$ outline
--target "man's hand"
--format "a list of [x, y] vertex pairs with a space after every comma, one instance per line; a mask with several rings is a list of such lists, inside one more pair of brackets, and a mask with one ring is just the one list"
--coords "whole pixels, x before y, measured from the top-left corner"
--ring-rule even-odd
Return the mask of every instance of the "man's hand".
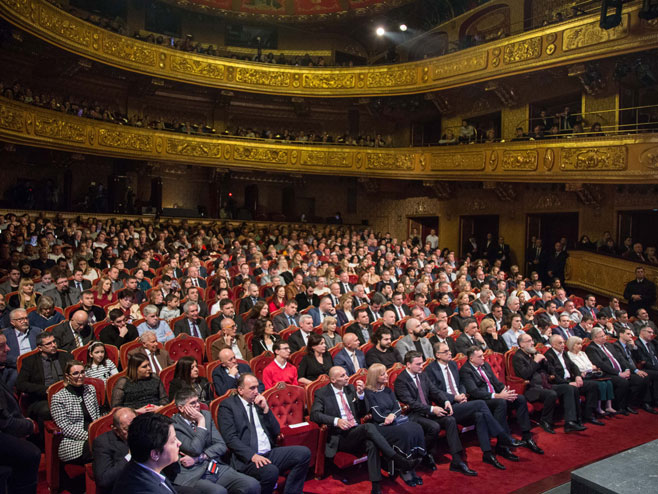
[[183, 467], [188, 468], [192, 467], [196, 462], [195, 458], [193, 458], [187, 455], [183, 455], [180, 459], [180, 462]]
[[646, 378], [648, 375], [645, 371], [639, 370], [638, 370], [636, 374], [643, 378]]
[[582, 387], [584, 383], [583, 384], [583, 380], [581, 376], [576, 376], [575, 378], [575, 382], [578, 387]]
[[637, 294], [632, 295], [631, 297], [633, 301], [637, 301], [642, 299], [641, 295]]
[[352, 426], [349, 421], [346, 420], [341, 418], [337, 422], [337, 426], [342, 430], [348, 430], [353, 427]]
[[453, 414], [453, 411], [451, 403], [448, 401], [446, 401], [444, 405], [445, 410], [447, 411], [447, 415], [450, 416]]
[[230, 367], [228, 367], [228, 372], [230, 376], [235, 377], [238, 373], [238, 368], [237, 364]]
[[395, 414], [389, 414], [384, 421], [385, 426], [386, 425], [390, 425], [394, 421], [396, 417]]
[[358, 380], [356, 383], [356, 390], [358, 395], [363, 394], [364, 390], [364, 383], [362, 380]]
[[454, 398], [457, 403], [462, 403], [466, 402], [468, 398], [467, 397], [464, 393], [463, 393], [456, 395]]
[[477, 341], [481, 343], [485, 343], [485, 342], [481, 333], [480, 332], [476, 332], [474, 337]]
[[433, 413], [436, 415], [441, 417], [446, 415], [447, 414], [445, 410], [442, 408], [437, 406], [433, 406], [431, 409], [432, 413]]
[[266, 465], [271, 464], [271, 461], [267, 458], [258, 454], [254, 454], [251, 459], [251, 461], [255, 464], [257, 468], [260, 468]]
[[628, 379], [630, 378], [630, 371], [631, 370], [627, 369], [626, 370], [620, 373], [619, 376], [623, 378]]
[[505, 388], [499, 393], [494, 394], [494, 397], [499, 399], [503, 399], [507, 401], [514, 401], [516, 398], [516, 393], [512, 391], [507, 388]]
[[264, 414], [266, 414], [269, 412], [269, 408], [266, 400], [262, 394], [258, 394], [254, 400], [254, 404], [258, 406], [262, 409]]
[[196, 422], [198, 427], [205, 428], [205, 419], [202, 413], [194, 407], [188, 404], [182, 408], [183, 414], [189, 417], [192, 421]]
[[119, 335], [121, 338], [125, 337], [128, 331], [128, 329], [127, 325], [122, 326], [124, 327], [119, 328]]
[[545, 360], [545, 356], [543, 354], [539, 353], [538, 353], [534, 355], [534, 360], [536, 363], [540, 363], [543, 360]]

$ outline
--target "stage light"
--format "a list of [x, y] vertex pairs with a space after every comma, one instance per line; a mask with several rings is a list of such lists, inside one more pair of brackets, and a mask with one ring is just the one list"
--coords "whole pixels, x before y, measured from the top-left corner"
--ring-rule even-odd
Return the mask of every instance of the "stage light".
[[406, 24], [400, 24], [399, 29], [403, 32], [407, 31], [407, 27]]
[[382, 27], [378, 27], [376, 30], [376, 34], [379, 36], [383, 36], [385, 33], [385, 29]]

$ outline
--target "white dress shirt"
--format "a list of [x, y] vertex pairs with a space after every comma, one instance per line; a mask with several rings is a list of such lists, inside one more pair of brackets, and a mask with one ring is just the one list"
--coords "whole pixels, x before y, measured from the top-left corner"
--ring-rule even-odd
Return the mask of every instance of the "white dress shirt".
[[[267, 453], [271, 450], [271, 446], [270, 441], [265, 431], [262, 426], [257, 410], [258, 405], [253, 404], [252, 408], [253, 408], [254, 423], [257, 435], [258, 441], [258, 454], [263, 454]], [[249, 421], [250, 411], [249, 403], [241, 397], [239, 397], [244, 407], [248, 419]]]

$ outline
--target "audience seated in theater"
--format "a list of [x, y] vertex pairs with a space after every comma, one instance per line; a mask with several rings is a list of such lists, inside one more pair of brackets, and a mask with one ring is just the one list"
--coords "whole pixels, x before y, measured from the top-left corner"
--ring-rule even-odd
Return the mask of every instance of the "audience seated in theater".
[[432, 346], [428, 338], [425, 338], [426, 331], [423, 327], [418, 319], [412, 317], [407, 320], [405, 324], [407, 335], [400, 340], [395, 347], [400, 357], [402, 360], [408, 351], [417, 351], [421, 353], [424, 359], [431, 359], [433, 356]]
[[110, 376], [118, 373], [118, 369], [112, 360], [108, 358], [105, 346], [101, 341], [91, 341], [87, 349], [87, 362], [85, 365], [85, 376], [87, 377], [100, 379], [106, 383]]
[[236, 315], [233, 301], [227, 298], [220, 301], [220, 315], [212, 320], [211, 325], [211, 334], [217, 334], [221, 329], [221, 322], [225, 319], [231, 319], [236, 325], [236, 329], [239, 334], [246, 334], [242, 317]]
[[46, 295], [51, 297], [57, 307], [64, 308], [68, 307], [77, 303], [80, 297], [80, 291], [76, 288], [69, 287], [68, 280], [65, 274], [60, 273], [55, 275], [54, 274], [55, 283], [55, 287], [43, 293], [42, 295]]
[[82, 346], [91, 341], [94, 332], [88, 323], [88, 314], [83, 310], [76, 310], [70, 317], [69, 321], [63, 321], [50, 331], [57, 341], [57, 347], [70, 353], [75, 349]]
[[[144, 319], [146, 320], [137, 326], [137, 330], [140, 336], [147, 331], [151, 331], [155, 333], [157, 341], [163, 344], [168, 341], [174, 338], [174, 334], [169, 325], [158, 317], [160, 311], [155, 305], [149, 304], [143, 309]], [[132, 322], [128, 316], [127, 322], [128, 321]]]
[[151, 411], [157, 411], [169, 401], [162, 381], [152, 372], [148, 357], [143, 353], [132, 353], [129, 358], [125, 376], [119, 378], [116, 382], [112, 391], [111, 402], [111, 407], [131, 407], [139, 414]]
[[[224, 395], [227, 391], [237, 388], [237, 380], [240, 375], [247, 373], [251, 373], [252, 371], [249, 365], [245, 363], [238, 362], [232, 350], [225, 348], [219, 352], [219, 361], [222, 363], [213, 370], [212, 377], [215, 393], [218, 397]], [[264, 391], [264, 387], [260, 383], [260, 392]]]
[[173, 378], [169, 385], [169, 399], [173, 401], [177, 392], [184, 388], [191, 388], [193, 392], [200, 402], [208, 406], [214, 397], [214, 395], [211, 383], [204, 377], [199, 375], [199, 367], [195, 358], [190, 356], [184, 356], [177, 360]]
[[334, 358], [334, 365], [343, 367], [349, 377], [362, 368], [366, 368], [366, 358], [362, 351], [359, 348], [359, 341], [357, 336], [352, 333], [346, 333], [343, 339], [343, 348], [337, 352]]
[[174, 324], [173, 331], [175, 336], [179, 336], [181, 334], [185, 334], [198, 338], [205, 339], [210, 335], [205, 320], [200, 316], [198, 303], [190, 300], [183, 305], [184, 313], [185, 317]]
[[287, 340], [289, 344], [291, 353], [293, 353], [307, 346], [309, 336], [313, 330], [313, 320], [311, 315], [307, 314], [302, 314], [299, 319], [299, 329], [291, 334]]
[[139, 338], [142, 345], [131, 351], [131, 354], [139, 353], [145, 355], [149, 361], [151, 370], [155, 375], [159, 375], [162, 370], [174, 363], [166, 349], [160, 347], [154, 332], [149, 330], [143, 333]]
[[221, 321], [221, 337], [212, 342], [211, 349], [212, 360], [217, 360], [220, 351], [226, 348], [230, 348], [238, 359], [250, 361], [253, 356], [251, 349], [248, 348], [245, 338], [245, 336], [236, 332], [237, 326], [233, 320], [229, 318], [226, 318]]
[[373, 336], [372, 341], [374, 345], [366, 354], [366, 362], [368, 367], [374, 363], [382, 363], [386, 368], [390, 368], [396, 363], [401, 363], [403, 359], [400, 356], [399, 352], [392, 346], [391, 331], [382, 327], [377, 330]]
[[466, 322], [462, 334], [456, 339], [455, 343], [456, 351], [459, 353], [465, 354], [467, 349], [473, 346], [479, 347], [486, 351], [487, 345], [482, 335], [478, 330], [478, 326], [477, 321], [473, 318], [469, 318]]
[[98, 339], [104, 343], [113, 345], [119, 348], [126, 343], [134, 340], [139, 337], [139, 333], [136, 327], [132, 324], [128, 324], [125, 315], [121, 309], [112, 309], [108, 314], [110, 324], [102, 329], [99, 334]]
[[278, 340], [273, 346], [274, 360], [267, 365], [263, 371], [263, 384], [266, 389], [270, 389], [280, 382], [287, 384], [298, 385], [298, 371], [296, 367], [289, 362], [291, 351], [289, 343], [285, 340]]
[[331, 356], [327, 350], [327, 345], [323, 336], [316, 333], [311, 333], [308, 338], [306, 349], [306, 353], [298, 365], [298, 380], [299, 384], [306, 385], [317, 379], [320, 375], [327, 374], [330, 368], [333, 367], [333, 361]]

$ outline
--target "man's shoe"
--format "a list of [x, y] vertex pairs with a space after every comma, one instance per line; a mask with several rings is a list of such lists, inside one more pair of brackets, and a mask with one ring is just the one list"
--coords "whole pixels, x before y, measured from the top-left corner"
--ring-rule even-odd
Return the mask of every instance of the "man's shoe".
[[511, 448], [515, 448], [525, 446], [525, 441], [516, 439], [512, 436], [503, 436], [502, 439], [499, 435], [497, 444], [506, 447]]
[[564, 431], [565, 433], [578, 432], [586, 430], [587, 428], [575, 422], [566, 422], [564, 427]]
[[496, 457], [492, 453], [488, 452], [490, 453], [485, 453], [483, 456], [483, 462], [491, 465], [501, 470], [506, 470], [506, 467], [498, 461]]
[[627, 406], [625, 410], [627, 412], [630, 414], [638, 414], [638, 412], [634, 409], [629, 406]]
[[465, 462], [461, 461], [457, 463], [451, 463], [449, 469], [451, 471], [458, 472], [468, 476], [477, 476], [477, 472], [473, 470], [471, 470]]
[[421, 464], [432, 471], [434, 471], [437, 469], [436, 464], [436, 462], [433, 456], [429, 453], [428, 453], [421, 459]]
[[616, 415], [620, 415], [627, 416], [629, 415], [629, 412], [625, 409], [619, 409], [621, 410], [617, 410]]
[[533, 452], [537, 454], [544, 454], [544, 451], [540, 448], [538, 446], [533, 439], [528, 439], [524, 441], [526, 442], [525, 447], [529, 449]]
[[504, 446], [497, 446], [496, 449], [496, 455], [500, 456], [509, 460], [512, 461], [518, 462], [519, 461], [519, 457], [513, 453], [512, 452], [508, 447]]
[[593, 418], [589, 418], [585, 419], [585, 422], [595, 425], [600, 426], [605, 426], [605, 423], [601, 421], [596, 419], [597, 418], [591, 417]]
[[658, 414], [658, 411], [654, 410], [648, 403], [644, 403], [641, 408], [646, 412], [652, 414]]
[[412, 472], [412, 474], [416, 483], [416, 485], [423, 485], [423, 481], [421, 477], [416, 474]]
[[551, 434], [555, 434], [555, 432], [552, 425], [547, 422], [543, 420], [542, 419], [539, 423], [540, 427], [545, 431]]

